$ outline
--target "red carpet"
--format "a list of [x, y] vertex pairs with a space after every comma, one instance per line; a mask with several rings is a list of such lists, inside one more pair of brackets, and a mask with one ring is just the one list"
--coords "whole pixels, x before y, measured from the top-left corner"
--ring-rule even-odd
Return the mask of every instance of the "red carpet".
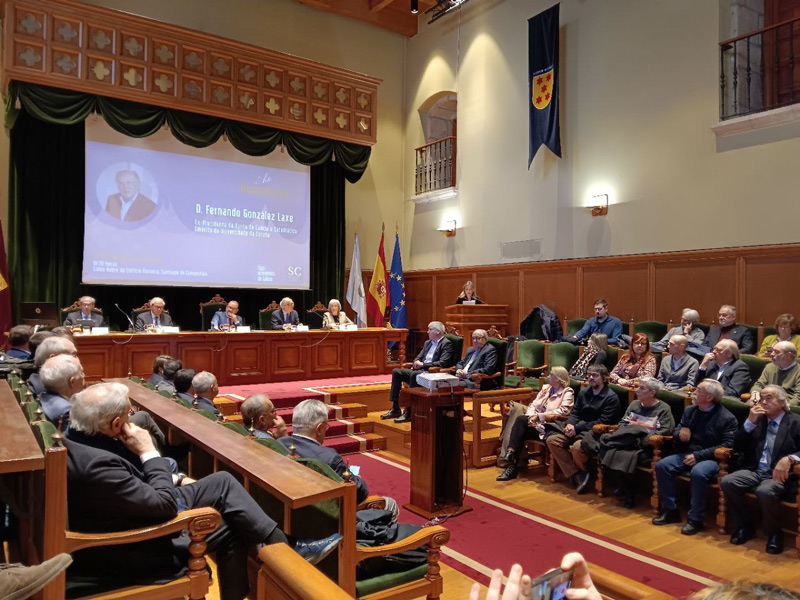
[[321, 379], [289, 382], [244, 385], [238, 386], [226, 386], [220, 389], [220, 395], [239, 401], [254, 393], [266, 393], [277, 407], [293, 407], [305, 398], [317, 398], [324, 401], [325, 394], [306, 388], [322, 388], [329, 386], [361, 385], [371, 383], [391, 383], [391, 374], [387, 375], [378, 375], [342, 378]]
[[[559, 564], [562, 556], [571, 551], [578, 551], [591, 562], [675, 596], [684, 597], [706, 586], [714, 577], [708, 574], [620, 543], [585, 530], [470, 489], [465, 503], [472, 507], [472, 511], [446, 521], [445, 525], [451, 532], [451, 539], [444, 551], [453, 550], [490, 569], [500, 568], [507, 574], [513, 562], [520, 562], [525, 572], [535, 576]], [[407, 467], [383, 457], [366, 454], [350, 458], [351, 463], [362, 467], [361, 475], [368, 481], [371, 492], [394, 497], [400, 505], [408, 500], [409, 480], [408, 473], [397, 466]], [[443, 553], [443, 561], [470, 577], [488, 585], [488, 577], [458, 559]], [[425, 520], [401, 508], [401, 522], [421, 523]], [[519, 513], [510, 512], [507, 507]]]

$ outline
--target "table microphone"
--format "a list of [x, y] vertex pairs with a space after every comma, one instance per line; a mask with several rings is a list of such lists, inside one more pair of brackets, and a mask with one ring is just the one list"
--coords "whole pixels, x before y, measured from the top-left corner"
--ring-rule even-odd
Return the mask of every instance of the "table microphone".
[[133, 332], [135, 331], [135, 327], [133, 322], [130, 317], [124, 310], [119, 307], [118, 303], [114, 303], [115, 307], [125, 316], [130, 325], [130, 329], [132, 333]]

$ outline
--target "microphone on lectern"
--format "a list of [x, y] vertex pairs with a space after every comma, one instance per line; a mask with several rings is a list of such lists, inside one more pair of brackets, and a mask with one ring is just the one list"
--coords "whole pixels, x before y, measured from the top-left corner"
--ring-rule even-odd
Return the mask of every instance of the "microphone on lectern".
[[124, 310], [119, 307], [118, 303], [114, 303], [115, 307], [125, 316], [130, 325], [130, 329], [132, 332], [135, 331], [135, 327], [133, 322], [130, 317]]

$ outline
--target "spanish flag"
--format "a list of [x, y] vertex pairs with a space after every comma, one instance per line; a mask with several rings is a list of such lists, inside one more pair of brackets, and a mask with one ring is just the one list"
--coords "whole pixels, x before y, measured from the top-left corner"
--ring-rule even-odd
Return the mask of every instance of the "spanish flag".
[[367, 312], [372, 318], [376, 327], [385, 327], [385, 321], [384, 316], [386, 308], [389, 303], [389, 294], [387, 282], [386, 264], [384, 250], [384, 233], [382, 230], [382, 234], [367, 297]]

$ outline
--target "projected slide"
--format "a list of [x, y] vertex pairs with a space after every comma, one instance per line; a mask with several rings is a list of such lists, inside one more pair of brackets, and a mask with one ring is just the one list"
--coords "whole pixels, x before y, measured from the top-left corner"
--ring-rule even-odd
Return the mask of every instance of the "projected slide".
[[[269, 157], [245, 157], [229, 146], [211, 152], [184, 147], [165, 152], [177, 141], [155, 136], [141, 140], [124, 139], [112, 144], [91, 138], [112, 139], [116, 133], [91, 134], [87, 122], [86, 163], [86, 199], [83, 279], [85, 283], [138, 284], [309, 289], [309, 170], [276, 151]], [[151, 147], [132, 147], [121, 143], [147, 145]]]

